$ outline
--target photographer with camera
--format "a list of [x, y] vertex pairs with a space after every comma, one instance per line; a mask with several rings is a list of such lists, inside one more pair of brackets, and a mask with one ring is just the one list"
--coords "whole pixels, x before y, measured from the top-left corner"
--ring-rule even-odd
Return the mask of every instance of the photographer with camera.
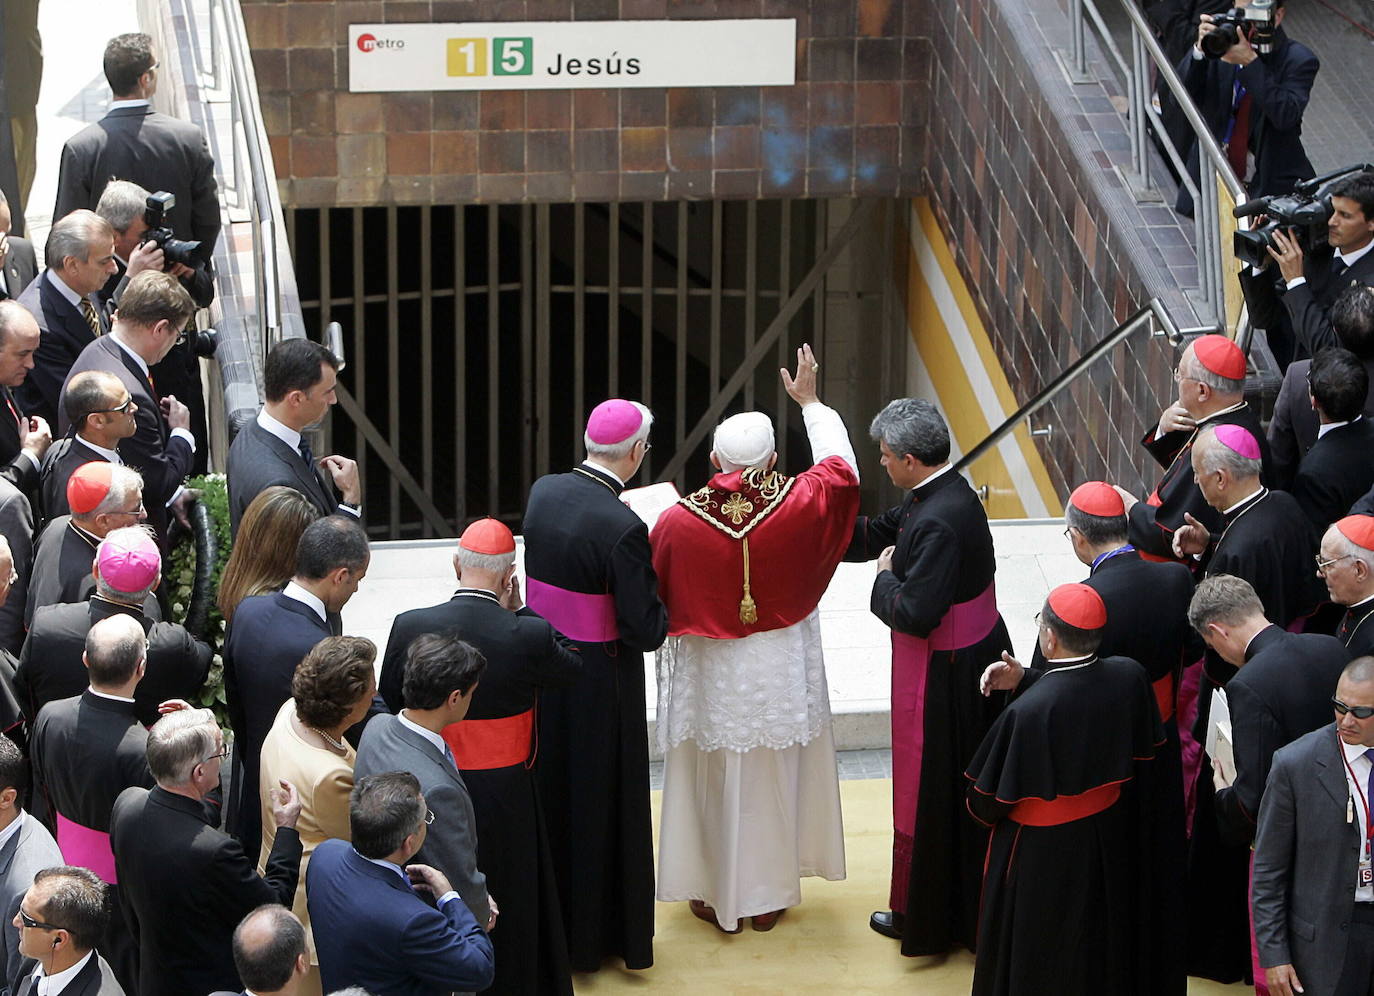
[[[1283, 0], [1237, 0], [1236, 9], [1220, 14], [1200, 16], [1196, 45], [1175, 68], [1212, 134], [1252, 197], [1290, 192], [1296, 183], [1316, 174], [1301, 143], [1302, 120], [1320, 62], [1309, 48], [1288, 38], [1281, 26], [1284, 16]], [[1200, 175], [1200, 150], [1194, 141], [1186, 159], [1195, 182]], [[1194, 207], [1186, 189], [1180, 189], [1175, 209], [1191, 218]]]
[[1288, 358], [1312, 355], [1322, 347], [1342, 344], [1331, 322], [1330, 309], [1341, 293], [1353, 285], [1374, 285], [1374, 194], [1374, 172], [1364, 171], [1337, 181], [1329, 190], [1326, 229], [1326, 244], [1314, 244], [1310, 236], [1306, 253], [1296, 229], [1273, 229], [1265, 251], [1273, 262], [1261, 269], [1248, 265], [1239, 276], [1253, 326], [1266, 329], [1271, 351], [1284, 369], [1287, 365], [1280, 349], [1286, 349]]
[[[149, 221], [154, 198], [159, 206], [172, 195], [162, 192], [154, 196], [138, 184], [125, 180], [111, 180], [104, 189], [95, 209], [96, 213], [110, 223], [116, 233], [115, 250], [117, 270], [98, 295], [107, 315], [112, 315], [129, 280], [144, 270], [164, 271], [176, 276], [200, 308], [208, 307], [214, 297], [213, 280], [208, 266], [194, 258], [191, 264], [171, 261], [158, 239], [148, 237], [155, 229]], [[198, 247], [201, 243], [182, 243]]]

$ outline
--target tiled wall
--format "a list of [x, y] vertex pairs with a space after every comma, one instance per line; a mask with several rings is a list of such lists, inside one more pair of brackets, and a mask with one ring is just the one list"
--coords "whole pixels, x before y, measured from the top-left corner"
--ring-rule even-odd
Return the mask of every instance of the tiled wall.
[[[928, 72], [924, 48], [911, 37], [923, 3], [913, 0], [344, 0], [244, 0], [243, 5], [273, 155], [286, 202], [293, 207], [387, 203], [910, 195], [919, 192]], [[798, 21], [798, 84], [792, 87], [349, 94], [347, 28], [352, 23], [714, 18], [792, 17]]]

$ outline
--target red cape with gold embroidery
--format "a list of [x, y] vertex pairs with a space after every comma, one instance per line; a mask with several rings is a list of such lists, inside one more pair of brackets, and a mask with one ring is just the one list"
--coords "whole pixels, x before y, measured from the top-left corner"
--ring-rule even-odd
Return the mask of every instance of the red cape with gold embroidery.
[[[659, 593], [668, 609], [670, 635], [696, 635], [719, 639], [732, 639], [795, 625], [815, 609], [850, 541], [860, 499], [857, 476], [843, 459], [832, 455], [793, 479], [774, 472], [739, 471], [718, 474], [703, 488], [686, 496], [660, 516], [651, 534], [654, 567], [659, 581]], [[757, 614], [756, 622], [742, 623], [740, 610], [744, 583], [744, 545], [747, 540], [750, 565], [750, 592]]]

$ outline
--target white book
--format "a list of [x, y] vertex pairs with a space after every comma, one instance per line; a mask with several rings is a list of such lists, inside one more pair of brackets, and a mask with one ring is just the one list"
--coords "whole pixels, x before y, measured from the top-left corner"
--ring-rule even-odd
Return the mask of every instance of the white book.
[[1228, 701], [1224, 689], [1218, 688], [1213, 691], [1210, 708], [1208, 728], [1205, 743], [1205, 749], [1215, 768], [1219, 769], [1228, 783], [1233, 783], [1236, 775], [1231, 720]]
[[647, 486], [623, 491], [620, 497], [646, 524], [651, 531], [659, 516], [679, 500], [680, 494], [671, 482], [663, 482]]

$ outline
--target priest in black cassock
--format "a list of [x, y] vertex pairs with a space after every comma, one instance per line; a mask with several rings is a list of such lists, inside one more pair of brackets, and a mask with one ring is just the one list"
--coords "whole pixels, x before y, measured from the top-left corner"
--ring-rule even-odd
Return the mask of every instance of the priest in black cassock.
[[996, 604], [994, 549], [985, 511], [976, 493], [949, 463], [950, 442], [947, 424], [934, 405], [921, 399], [898, 399], [888, 404], [873, 420], [869, 434], [880, 443], [881, 461], [894, 485], [908, 490], [901, 504], [875, 517], [858, 516], [846, 561], [878, 560], [870, 610], [892, 630], [893, 860], [888, 909], [871, 914], [870, 925], [877, 932], [901, 941], [904, 956], [943, 954], [958, 945], [974, 949], [987, 831], [970, 818], [963, 803], [963, 769], [997, 714], [999, 704], [978, 694], [978, 680], [985, 665], [1010, 649], [1010, 640]]
[[1130, 542], [1148, 559], [1177, 559], [1171, 543], [1173, 533], [1184, 525], [1189, 514], [1211, 529], [1219, 531], [1223, 525], [1219, 513], [1206, 503], [1195, 487], [1190, 452], [1198, 433], [1206, 427], [1227, 424], [1243, 426], [1260, 440], [1266, 468], [1268, 463], [1267, 443], [1257, 415], [1244, 400], [1246, 362], [1244, 354], [1229, 337], [1205, 334], [1185, 347], [1174, 374], [1179, 396], [1162, 414], [1159, 422], [1141, 442], [1165, 471], [1154, 491], [1142, 502], [1122, 489], [1128, 513]]
[[546, 691], [540, 699], [538, 777], [548, 825], [572, 969], [596, 972], [606, 956], [620, 956], [630, 970], [649, 968], [653, 959], [654, 880], [643, 653], [660, 647], [668, 633], [667, 611], [658, 596], [646, 523], [619, 499], [626, 482], [636, 476], [648, 450], [652, 413], [639, 403], [612, 398], [591, 411], [584, 438], [588, 458], [571, 472], [541, 477], [531, 489], [523, 525], [528, 606], [569, 639], [582, 656], [582, 674], [570, 688]]
[[1324, 581], [1331, 601], [1346, 610], [1334, 635], [1348, 648], [1351, 658], [1374, 654], [1374, 598], [1374, 515], [1350, 515], [1342, 518], [1329, 527], [1323, 536], [1317, 556], [1317, 572]]
[[500, 914], [490, 935], [495, 952], [496, 978], [486, 993], [528, 996], [570, 996], [573, 992], [564, 930], [545, 820], [533, 771], [536, 760], [533, 727], [537, 701], [543, 689], [566, 688], [581, 677], [581, 658], [568, 640], [523, 603], [515, 570], [515, 541], [509, 527], [485, 517], [464, 530], [454, 559], [460, 587], [448, 602], [399, 614], [394, 622], [378, 687], [392, 713], [402, 712], [406, 650], [419, 634], [447, 632], [475, 647], [487, 661], [464, 720], [442, 730], [471, 798], [477, 841], [477, 860], [491, 895], [499, 898]]
[[1319, 418], [1318, 438], [1302, 459], [1290, 491], [1320, 537], [1330, 524], [1345, 515], [1356, 501], [1374, 486], [1374, 421], [1362, 416], [1368, 386], [1368, 375], [1364, 366], [1351, 351], [1337, 347], [1329, 347], [1319, 351], [1311, 361], [1308, 381], [1311, 402]]
[[1149, 780], [1140, 777], [1164, 741], [1149, 677], [1134, 660], [1096, 655], [1108, 611], [1100, 595], [1085, 584], [1068, 584], [1051, 591], [1040, 614], [1038, 642], [1047, 666], [1044, 676], [1012, 701], [995, 721], [966, 770], [968, 811], [992, 829], [983, 888], [973, 987], [974, 996], [1016, 996], [1033, 993], [1154, 996], [1184, 993], [1187, 982], [1173, 952], [1167, 952], [1150, 908], [1158, 845]]

